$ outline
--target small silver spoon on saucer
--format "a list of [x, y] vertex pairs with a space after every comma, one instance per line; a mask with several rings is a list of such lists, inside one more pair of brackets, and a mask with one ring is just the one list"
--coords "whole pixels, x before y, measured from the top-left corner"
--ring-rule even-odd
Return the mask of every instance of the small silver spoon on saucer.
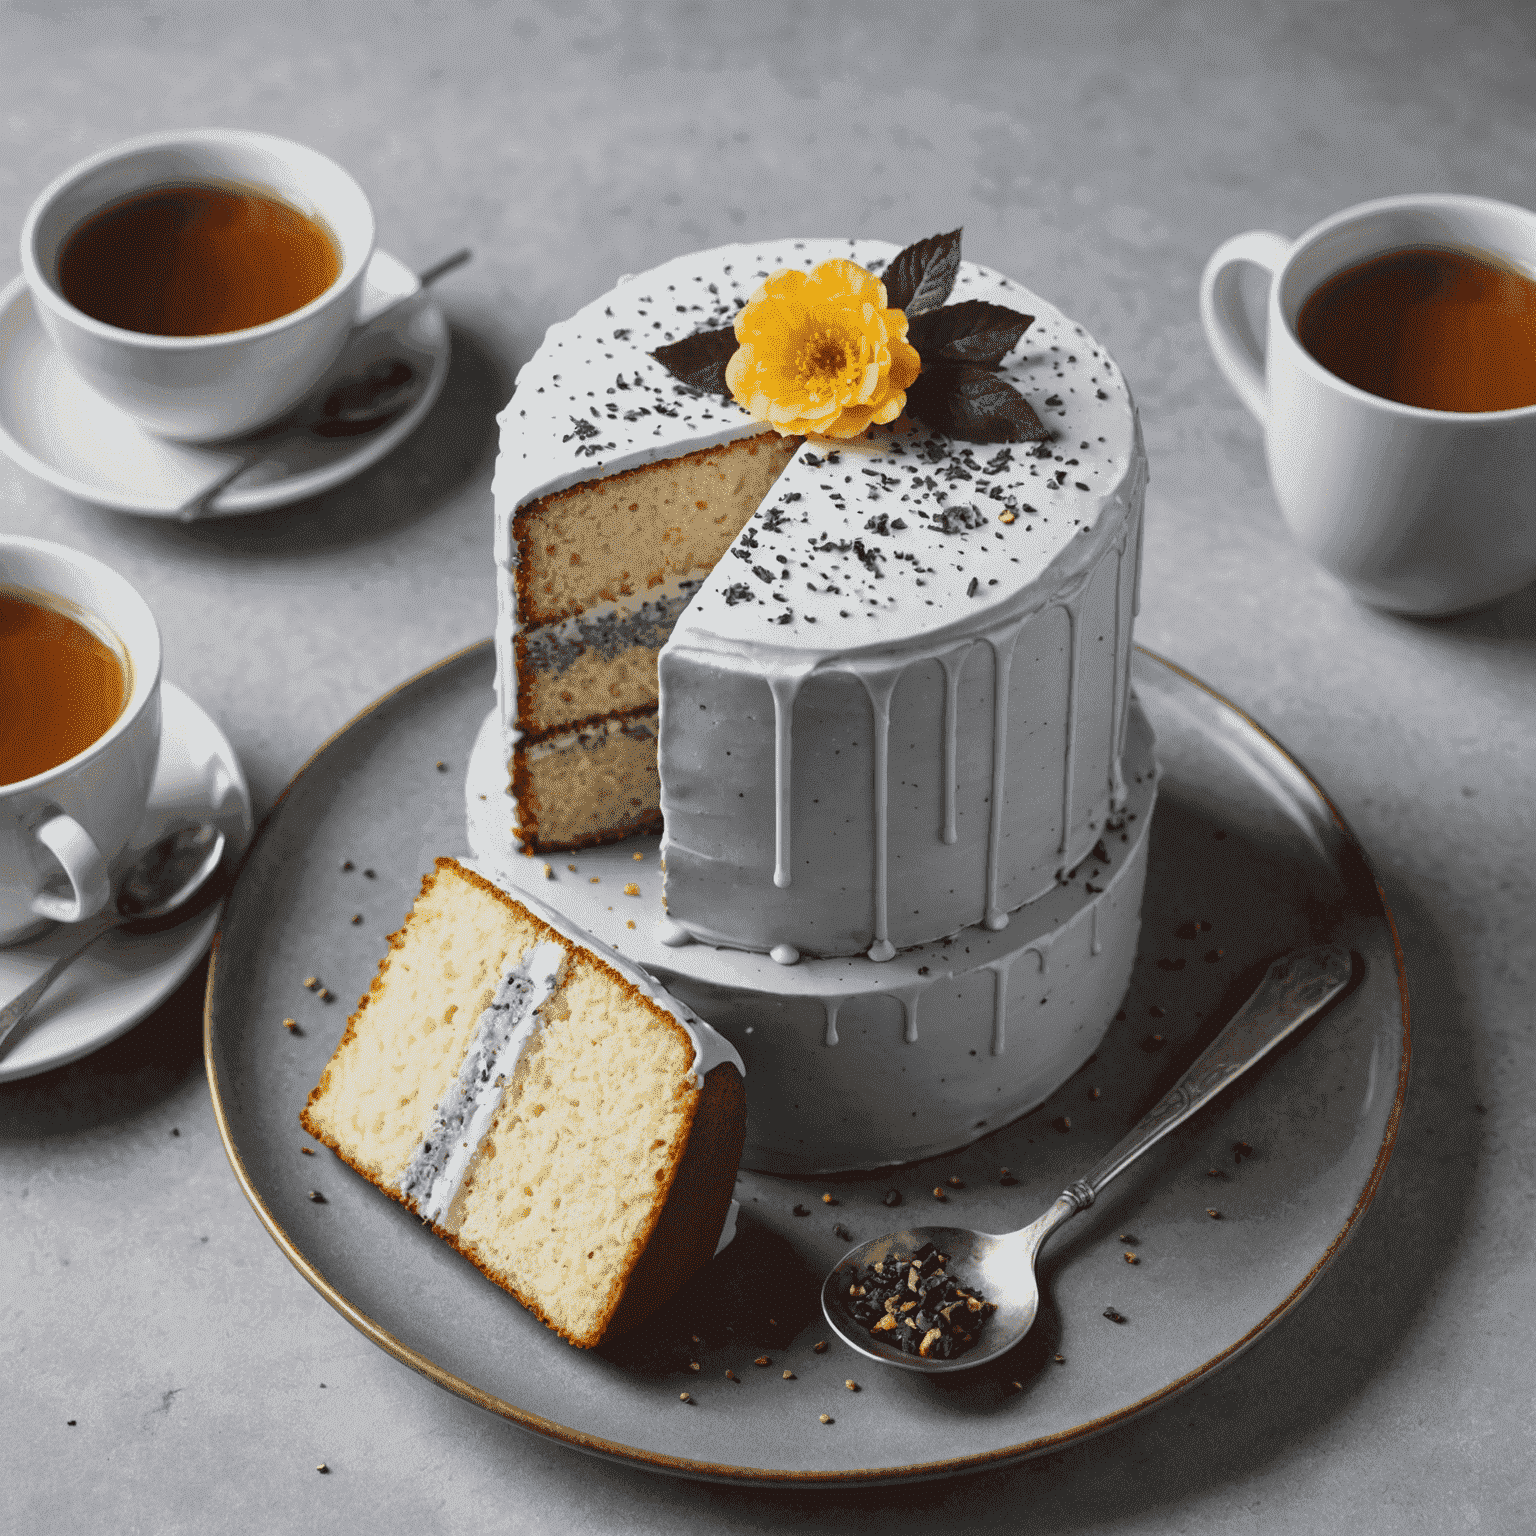
[[[320, 400], [310, 395], [288, 415], [250, 435], [251, 449], [209, 484], [202, 487], [175, 510], [181, 521], [194, 521], [206, 516], [216, 496], [265, 457], [269, 438], [304, 428], [321, 437], [359, 436], [378, 429], [399, 415], [418, 393], [417, 375], [410, 364], [399, 358], [376, 361], [360, 374], [352, 374], [334, 384]], [[462, 248], [417, 274], [417, 287], [387, 303], [369, 318], [365, 326], [371, 326], [412, 299], [443, 276], [472, 259], [471, 249]]]
[[[1353, 957], [1343, 946], [1325, 945], [1293, 951], [1273, 963], [1252, 995], [1170, 1091], [1084, 1178], [1071, 1185], [1041, 1217], [1020, 1231], [996, 1235], [959, 1227], [921, 1226], [887, 1234], [848, 1251], [829, 1274], [822, 1287], [822, 1307], [828, 1323], [851, 1348], [880, 1362], [931, 1374], [968, 1370], [996, 1359], [1017, 1345], [1033, 1325], [1040, 1301], [1034, 1262], [1046, 1238], [1076, 1213], [1088, 1207], [1107, 1184], [1169, 1132], [1188, 1119], [1306, 1021], [1328, 1005], [1351, 981]], [[909, 1259], [930, 1243], [944, 1258], [943, 1270], [964, 1290], [994, 1305], [971, 1346], [951, 1358], [911, 1354], [884, 1343], [852, 1314], [850, 1292], [859, 1274], [877, 1263]]]
[[117, 888], [113, 906], [98, 917], [79, 925], [72, 933], [76, 943], [0, 1011], [0, 1049], [60, 974], [100, 937], [121, 925], [153, 925], [174, 913], [183, 918], [182, 908], [203, 888], [220, 865], [226, 844], [225, 834], [208, 823], [177, 830], [150, 847], [129, 870]]

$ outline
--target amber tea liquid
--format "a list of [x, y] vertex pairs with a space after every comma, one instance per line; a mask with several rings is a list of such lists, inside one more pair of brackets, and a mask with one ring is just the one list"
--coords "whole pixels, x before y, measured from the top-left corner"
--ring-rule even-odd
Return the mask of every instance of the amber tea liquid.
[[217, 334], [259, 326], [303, 307], [325, 292], [341, 273], [341, 255], [329, 230], [320, 222], [260, 189], [201, 185], [163, 187], [129, 197], [93, 215], [67, 237], [58, 260], [57, 283], [66, 300], [92, 318], [133, 332], [180, 337]]
[[40, 595], [0, 586], [0, 785], [16, 783], [67, 762], [105, 734], [119, 717], [130, 696], [130, 672], [124, 657], [81, 621]]
[[1372, 258], [1332, 277], [1307, 298], [1297, 319], [1297, 332], [1304, 349], [1333, 374], [1368, 393], [1409, 405], [1447, 412], [1486, 412], [1518, 409], [1536, 404], [1536, 280], [1519, 270], [1464, 248], [1408, 248]]

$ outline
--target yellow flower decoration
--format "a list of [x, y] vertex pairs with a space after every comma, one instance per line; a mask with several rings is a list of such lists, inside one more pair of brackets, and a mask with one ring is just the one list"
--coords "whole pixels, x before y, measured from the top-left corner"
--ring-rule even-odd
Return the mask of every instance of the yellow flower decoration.
[[786, 268], [770, 276], [734, 321], [738, 347], [726, 367], [726, 381], [734, 398], [756, 419], [770, 423], [780, 434], [852, 438], [873, 424], [888, 424], [903, 412], [906, 389], [917, 379], [921, 366], [918, 353], [906, 340], [908, 319], [900, 309], [888, 308], [885, 284], [852, 261], [835, 258], [809, 272]]

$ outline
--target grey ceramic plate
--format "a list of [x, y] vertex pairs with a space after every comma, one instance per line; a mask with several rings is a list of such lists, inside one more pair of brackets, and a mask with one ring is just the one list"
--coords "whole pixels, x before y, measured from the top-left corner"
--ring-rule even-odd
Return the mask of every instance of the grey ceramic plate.
[[[900, 1482], [1009, 1462], [1079, 1439], [1162, 1402], [1224, 1363], [1282, 1317], [1320, 1273], [1371, 1201], [1393, 1144], [1408, 1073], [1408, 1009], [1394, 927], [1359, 848], [1316, 784], [1254, 723], [1186, 673], [1140, 652], [1133, 682], [1158, 734], [1162, 776], [1138, 959], [1126, 1004], [1097, 1055], [1041, 1109], [961, 1153], [899, 1170], [807, 1183], [745, 1173], [738, 1240], [637, 1336], [586, 1354], [569, 1348], [410, 1217], [330, 1156], [303, 1157], [299, 1112], [433, 858], [464, 850], [462, 772], [493, 683], [488, 643], [451, 658], [381, 700], [318, 751], [265, 821], [231, 897], [209, 980], [204, 1046], [215, 1110], [239, 1183], [285, 1254], [340, 1313], [376, 1343], [443, 1386], [527, 1428], [586, 1451], [685, 1476], [760, 1483]], [[1031, 1220], [1149, 1107], [1254, 984], [1270, 957], [1309, 936], [1347, 942], [1364, 960], [1358, 985], [1304, 1034], [1162, 1145], [1052, 1242], [1041, 1263], [1043, 1313], [1031, 1337], [997, 1367], [932, 1380], [881, 1369], [834, 1344], [819, 1354], [818, 1280], [850, 1243], [940, 1210], [931, 1191], [945, 1184], [944, 1219], [999, 1232]], [[328, 1004], [302, 984], [314, 975], [336, 994]], [[882, 1203], [898, 1190], [900, 1217]]]

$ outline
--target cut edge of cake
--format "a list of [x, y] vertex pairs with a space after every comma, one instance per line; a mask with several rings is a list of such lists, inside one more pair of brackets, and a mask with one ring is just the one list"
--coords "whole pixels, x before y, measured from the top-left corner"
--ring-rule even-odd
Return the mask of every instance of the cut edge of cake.
[[[423, 1219], [434, 1232], [569, 1343], [586, 1349], [635, 1325], [669, 1297], [714, 1254], [729, 1217], [734, 1181], [745, 1137], [744, 1067], [732, 1046], [635, 967], [599, 953], [590, 941], [554, 914], [516, 897], [452, 858], [439, 858], [398, 931], [299, 1117], [304, 1128], [373, 1185]], [[674, 1130], [646, 1151], [663, 1150], [645, 1209], [610, 1268], [617, 1277], [584, 1321], [508, 1268], [484, 1239], [473, 1200], [504, 1142], [511, 1144], [519, 1124], [543, 1118], [538, 1103], [531, 1118], [519, 1114], [548, 1032], [575, 1015], [564, 998], [587, 981], [662, 1025], [692, 1057], [675, 1090]], [[387, 998], [395, 965], [412, 952], [412, 927], [440, 885], [455, 880], [498, 906], [505, 921], [520, 922], [533, 937], [494, 957], [493, 969], [470, 983], [484, 992], [484, 975], [495, 977], [491, 993], [498, 1003], [520, 967], [530, 967], [522, 980], [548, 985], [519, 1017], [530, 1021], [504, 1090], [483, 1122], [455, 1183], [440, 1193], [435, 1176], [425, 1200], [403, 1187], [420, 1152], [443, 1127], [438, 1117], [479, 1041], [489, 1006], [438, 1055], [456, 1067], [453, 1077], [430, 1084], [431, 1104], [424, 1126], [419, 1108], [417, 1150], [394, 1175], [349, 1136], [334, 1098]], [[544, 976], [535, 976], [536, 954], [548, 944], [560, 949], [559, 962]], [[470, 1117], [463, 1133], [471, 1135], [477, 1122]], [[551, 1019], [539, 1017], [552, 1002]], [[535, 1199], [531, 1182], [522, 1191]]]
[[[613, 818], [596, 815], [582, 828], [551, 831], [533, 765], [541, 752], [560, 751], [570, 764], [583, 763], [588, 755], [610, 758], [611, 730], [648, 720], [653, 728], [660, 695], [654, 659], [685, 603], [667, 618], [635, 616], [650, 594], [671, 584], [695, 585], [717, 566], [770, 491], [803, 439], [761, 430], [728, 442], [671, 455], [628, 470], [584, 480], [519, 504], [512, 516], [515, 685], [508, 693], [509, 780], [518, 840], [535, 853], [566, 851], [661, 829], [659, 782], [653, 764], [647, 793], [634, 783], [614, 802], [627, 808]], [[601, 709], [571, 694], [567, 718], [559, 718], [560, 690], [537, 689], [529, 654], [533, 638], [568, 631], [562, 650], [580, 652], [583, 615], [606, 609], [602, 616], [637, 625], [651, 654], [646, 686]], [[633, 564], [584, 587], [564, 577], [561, 571], [593, 569], [593, 543], [614, 540], [622, 529], [653, 541]], [[614, 770], [594, 761], [584, 775], [592, 780]]]

